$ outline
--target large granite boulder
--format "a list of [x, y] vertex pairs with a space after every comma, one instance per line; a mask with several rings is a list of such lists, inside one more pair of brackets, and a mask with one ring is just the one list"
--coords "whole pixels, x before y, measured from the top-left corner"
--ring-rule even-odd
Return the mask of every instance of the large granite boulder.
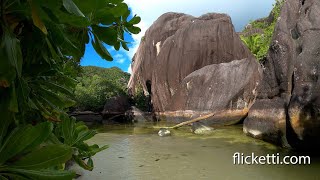
[[164, 41], [169, 37], [175, 34], [175, 32], [186, 24], [190, 23], [194, 17], [185, 14], [179, 13], [166, 13], [158, 18], [153, 24], [146, 32], [142, 39], [138, 49], [134, 56], [132, 60], [132, 72], [131, 77], [128, 84], [129, 90], [133, 95], [135, 93], [135, 89], [139, 83], [141, 84], [146, 94], [150, 94], [151, 90], [148, 91], [147, 82], [152, 82], [153, 70], [156, 60]]
[[[239, 37], [235, 32], [229, 16], [225, 14], [207, 14], [197, 18], [184, 14], [170, 13], [166, 13], [159, 18], [147, 31], [133, 59], [132, 70], [132, 75], [128, 85], [130, 92], [134, 93], [137, 84], [141, 83], [146, 93], [150, 95], [154, 111], [160, 114], [170, 116], [168, 112], [181, 110], [182, 114], [192, 111], [201, 112], [191, 115], [194, 117], [209, 111], [210, 112], [220, 109], [230, 109], [226, 104], [241, 97], [243, 92], [239, 92], [239, 89], [246, 91], [252, 91], [255, 87], [239, 87], [247, 83], [244, 77], [237, 90], [231, 92], [227, 95], [229, 99], [222, 100], [226, 103], [219, 102], [214, 96], [210, 98], [215, 105], [203, 106], [197, 106], [197, 104], [202, 103], [203, 99], [199, 98], [197, 100], [196, 96], [203, 96], [210, 97], [212, 92], [208, 89], [200, 94], [197, 88], [193, 88], [195, 95], [190, 105], [182, 107], [182, 104], [175, 103], [176, 99], [185, 96], [193, 95], [191, 93], [178, 95], [184, 91], [179, 89], [186, 83], [185, 77], [198, 70], [205, 74], [206, 72], [200, 69], [209, 65], [217, 65], [207, 70], [212, 70], [216, 69], [218, 73], [220, 67], [224, 67], [230, 73], [234, 71], [240, 74], [242, 72], [238, 72], [235, 60], [239, 60], [247, 58], [243, 64], [248, 63], [251, 75], [257, 77], [258, 67], [252, 54], [242, 42]], [[232, 82], [225, 82], [222, 80], [234, 80], [238, 78], [231, 76], [230, 78], [224, 77], [217, 77], [218, 82], [210, 81], [207, 85], [219, 89], [218, 87]], [[243, 99], [249, 105], [254, 98], [245, 95], [247, 99]], [[201, 86], [202, 78], [194, 78], [194, 82]], [[224, 88], [226, 93], [229, 91], [227, 84]], [[243, 68], [239, 71], [246, 70], [248, 68]], [[248, 79], [256, 79], [250, 76]], [[219, 66], [222, 62], [224, 65]], [[203, 89], [207, 88], [203, 85]]]
[[[258, 98], [263, 99], [268, 99], [268, 106], [273, 106], [277, 107], [278, 102], [277, 98], [282, 98], [284, 103], [284, 109], [286, 112], [286, 136], [290, 145], [297, 148], [305, 148], [310, 149], [320, 145], [320, 119], [319, 115], [320, 105], [319, 95], [320, 91], [320, 86], [319, 78], [320, 68], [319, 64], [320, 60], [320, 1], [316, 0], [302, 0], [300, 1], [285, 1], [281, 10], [280, 18], [278, 20], [266, 62], [264, 64], [263, 79], [258, 91]], [[247, 121], [247, 130], [256, 126], [265, 118], [261, 117], [255, 117], [256, 121], [253, 121], [249, 114], [250, 123]], [[257, 107], [263, 107], [264, 101], [257, 101]], [[272, 109], [265, 109], [265, 114], [269, 114], [274, 113]], [[273, 131], [282, 131], [275, 127]], [[282, 118], [275, 118], [282, 122]]]
[[261, 78], [259, 65], [255, 58], [246, 58], [241, 60], [235, 60], [228, 63], [212, 64], [195, 71], [188, 75], [179, 85], [176, 92], [171, 98], [171, 102], [168, 107], [171, 111], [162, 112], [162, 114], [177, 121], [183, 121], [193, 117], [195, 117], [212, 112], [216, 112], [216, 115], [203, 121], [206, 125], [226, 125], [235, 124], [245, 117], [249, 109], [254, 104], [257, 93], [256, 89]]

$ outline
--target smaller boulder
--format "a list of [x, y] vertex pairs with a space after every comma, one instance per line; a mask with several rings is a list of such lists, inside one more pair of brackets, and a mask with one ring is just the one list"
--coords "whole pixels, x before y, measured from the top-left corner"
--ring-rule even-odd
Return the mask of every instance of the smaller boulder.
[[133, 117], [132, 116], [130, 112], [131, 105], [128, 97], [126, 96], [118, 96], [114, 97], [107, 99], [106, 103], [102, 112], [103, 118], [105, 120], [111, 120], [119, 122], [126, 122], [131, 120], [129, 119]]
[[289, 146], [286, 139], [286, 118], [285, 103], [283, 99], [279, 98], [273, 99], [265, 99], [257, 100], [255, 104], [251, 108], [246, 119], [244, 120], [243, 129], [244, 133], [249, 136], [269, 142], [277, 144], [283, 146]]

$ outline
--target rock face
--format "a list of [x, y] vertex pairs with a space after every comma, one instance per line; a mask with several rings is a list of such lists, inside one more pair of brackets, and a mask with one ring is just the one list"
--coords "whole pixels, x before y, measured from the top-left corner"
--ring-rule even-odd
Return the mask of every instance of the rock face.
[[117, 97], [113, 97], [107, 100], [103, 111], [102, 110], [103, 119], [108, 120], [115, 120], [123, 122], [130, 121], [131, 117], [130, 112], [131, 105], [129, 101], [128, 97], [124, 96], [115, 96]]
[[174, 112], [168, 112], [165, 114], [173, 113], [177, 114], [174, 117], [188, 116], [188, 110], [192, 110], [192, 116], [206, 114], [212, 112], [218, 112], [222, 111], [223, 113], [212, 117], [202, 122], [208, 125], [214, 124], [227, 125], [238, 123], [243, 117], [245, 117], [249, 109], [255, 101], [257, 93], [256, 89], [260, 79], [259, 65], [253, 57], [240, 60], [236, 60], [226, 63], [215, 64], [206, 66], [190, 74], [185, 78], [183, 80], [178, 87], [176, 93], [172, 96], [172, 100], [168, 107], [168, 108]]
[[257, 100], [255, 104], [251, 108], [245, 121], [243, 127], [243, 131], [248, 135], [252, 137], [274, 143], [274, 144], [288, 146], [288, 144], [286, 141], [286, 118], [285, 103], [283, 99], [279, 98], [271, 99], [261, 99]]
[[[181, 121], [209, 112], [220, 110], [237, 110], [240, 115], [227, 122], [232, 124], [239, 121], [246, 113], [249, 106], [253, 103], [255, 96], [255, 89], [258, 83], [260, 77], [259, 72], [259, 67], [250, 51], [243, 44], [239, 37], [235, 32], [229, 16], [222, 14], [207, 14], [197, 18], [184, 14], [170, 13], [166, 13], [159, 18], [147, 31], [133, 59], [132, 71], [132, 75], [128, 85], [129, 89], [133, 93], [137, 83], [141, 83], [145, 92], [151, 95], [151, 99], [154, 111], [167, 117], [173, 117], [176, 119], [182, 115]], [[189, 81], [192, 81], [192, 90], [186, 87]], [[203, 101], [208, 99], [209, 97], [209, 102]]]
[[[286, 135], [290, 145], [297, 148], [305, 148], [309, 149], [320, 144], [320, 115], [319, 117], [320, 101], [319, 97], [320, 89], [320, 84], [319, 80], [320, 68], [319, 64], [320, 58], [320, 23], [319, 19], [320, 13], [320, 1], [316, 0], [303, 0], [299, 1], [285, 1], [275, 29], [273, 40], [268, 54], [267, 61], [264, 63], [263, 80], [259, 90], [258, 98], [263, 99], [268, 99], [268, 106], [273, 107], [277, 107], [278, 102], [277, 98], [282, 98], [284, 104], [284, 108], [286, 112]], [[255, 117], [256, 120], [254, 124], [251, 116], [249, 112], [249, 117], [245, 122], [245, 128], [252, 129], [264, 119], [263, 117]], [[261, 107], [265, 101], [258, 101], [254, 106]], [[274, 109], [265, 109], [265, 114], [271, 114]], [[275, 127], [273, 132], [282, 131]], [[277, 118], [282, 122], [283, 118]], [[255, 108], [251, 109], [254, 113]], [[275, 136], [273, 139], [279, 138]]]

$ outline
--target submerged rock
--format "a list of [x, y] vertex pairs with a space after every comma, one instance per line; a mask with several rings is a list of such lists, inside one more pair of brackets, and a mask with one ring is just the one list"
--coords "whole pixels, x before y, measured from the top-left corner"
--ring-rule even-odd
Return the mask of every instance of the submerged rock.
[[196, 123], [192, 123], [192, 131], [194, 134], [203, 135], [211, 134], [212, 133], [214, 129], [212, 127], [206, 126], [202, 123], [200, 122], [194, 122]]
[[164, 137], [169, 136], [171, 135], [171, 131], [165, 128], [161, 128], [158, 132], [158, 134], [160, 137]]

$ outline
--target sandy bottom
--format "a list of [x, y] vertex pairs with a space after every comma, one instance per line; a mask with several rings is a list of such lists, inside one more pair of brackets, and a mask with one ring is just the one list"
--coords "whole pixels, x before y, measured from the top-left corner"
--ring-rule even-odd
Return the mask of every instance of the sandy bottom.
[[245, 136], [242, 132], [241, 126], [234, 126], [215, 130], [211, 135], [204, 136], [191, 134], [188, 127], [172, 132], [172, 136], [168, 137], [159, 137], [157, 134], [157, 129], [153, 129], [154, 125], [147, 125], [135, 127], [128, 125], [123, 125], [119, 126], [109, 126], [99, 127], [100, 133], [95, 136], [89, 143], [95, 143], [101, 145], [109, 144], [110, 148], [98, 154], [94, 157], [95, 169], [91, 172], [82, 170], [76, 166], [72, 168], [82, 175], [79, 179], [83, 180], [88, 179], [104, 180], [108, 179], [113, 180], [123, 179], [142, 180], [163, 180], [172, 179], [176, 180], [215, 179], [294, 179], [320, 179], [320, 162], [319, 158], [312, 158], [312, 165], [234, 165], [232, 156], [236, 152], [244, 153], [248, 155], [253, 152], [257, 155], [265, 155], [280, 152], [282, 156], [293, 154], [287, 150], [278, 148], [268, 143]]

